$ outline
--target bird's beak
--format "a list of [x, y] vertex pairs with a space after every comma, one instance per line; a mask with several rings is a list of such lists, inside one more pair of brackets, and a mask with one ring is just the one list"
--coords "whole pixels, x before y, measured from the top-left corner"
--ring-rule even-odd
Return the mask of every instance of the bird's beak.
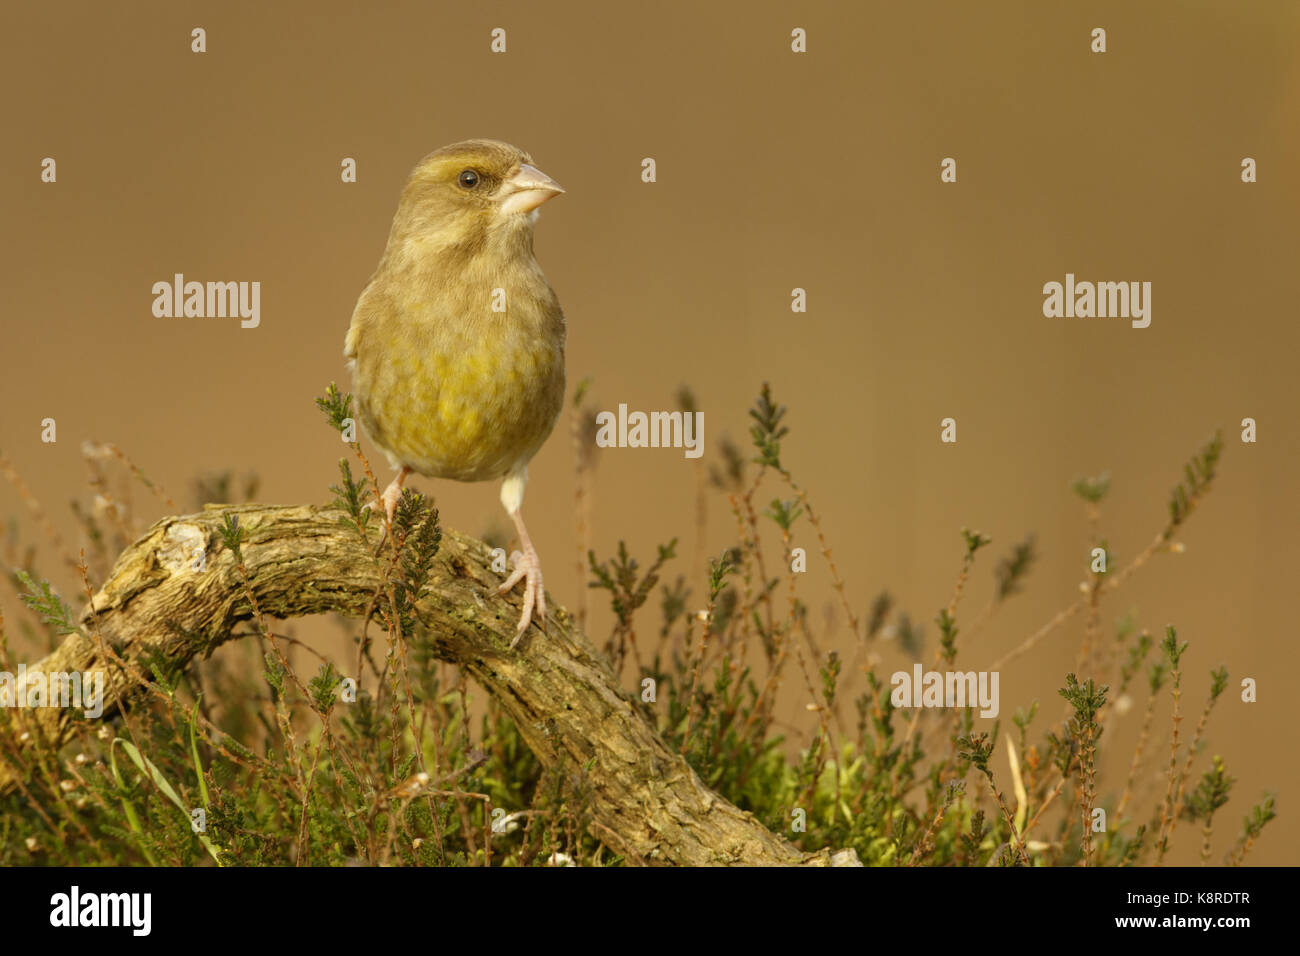
[[503, 214], [526, 213], [530, 212], [552, 197], [564, 192], [558, 183], [536, 168], [527, 164], [521, 164], [517, 171], [503, 182], [501, 194], [503, 198], [501, 209]]

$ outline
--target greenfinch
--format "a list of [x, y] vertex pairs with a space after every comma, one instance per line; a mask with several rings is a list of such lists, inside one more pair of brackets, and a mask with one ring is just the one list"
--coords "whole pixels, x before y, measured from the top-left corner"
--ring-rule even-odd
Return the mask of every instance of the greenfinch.
[[358, 299], [345, 342], [358, 418], [371, 439], [399, 472], [380, 498], [390, 524], [404, 481], [410, 473], [462, 481], [503, 480], [500, 497], [516, 528], [522, 550], [514, 553], [514, 570], [498, 590], [503, 594], [525, 581], [522, 612], [511, 648], [519, 642], [537, 611], [539, 625], [545, 626], [546, 604], [540, 561], [520, 515], [529, 462], [550, 434], [562, 406], [565, 387], [565, 320], [558, 300], [533, 254], [533, 234], [539, 206], [564, 190], [535, 166], [529, 154], [498, 140], [469, 140], [440, 148], [419, 161], [405, 184], [379, 266]]

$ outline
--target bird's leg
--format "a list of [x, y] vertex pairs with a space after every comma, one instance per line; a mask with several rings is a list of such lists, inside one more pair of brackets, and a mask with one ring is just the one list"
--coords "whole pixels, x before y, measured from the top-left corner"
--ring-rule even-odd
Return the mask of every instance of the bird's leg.
[[385, 524], [375, 553], [378, 554], [391, 531], [392, 522], [396, 507], [400, 499], [404, 481], [411, 472], [411, 468], [403, 466], [396, 476], [379, 497], [378, 502], [373, 502], [366, 507], [373, 507], [378, 504], [383, 506], [385, 517]]
[[507, 477], [502, 489], [502, 499], [519, 535], [522, 551], [517, 551], [512, 555], [514, 570], [498, 590], [499, 595], [508, 592], [521, 580], [525, 581], [523, 609], [511, 647], [515, 647], [524, 634], [533, 618], [534, 608], [538, 613], [538, 625], [544, 629], [546, 614], [546, 600], [539, 558], [527, 532], [521, 513], [521, 506], [526, 472]]
[[532, 619], [534, 608], [538, 610], [538, 625], [544, 628], [546, 615], [546, 602], [539, 557], [530, 540], [519, 510], [514, 510], [511, 516], [520, 538], [522, 551], [513, 552], [514, 569], [510, 576], [498, 589], [498, 593], [505, 593], [511, 590], [521, 579], [525, 580], [524, 603], [516, 634], [511, 644], [512, 649], [519, 642]]
[[400, 499], [405, 479], [411, 472], [411, 468], [403, 465], [398, 474], [382, 493], [380, 500], [384, 507], [387, 524], [390, 528], [397, 504]]

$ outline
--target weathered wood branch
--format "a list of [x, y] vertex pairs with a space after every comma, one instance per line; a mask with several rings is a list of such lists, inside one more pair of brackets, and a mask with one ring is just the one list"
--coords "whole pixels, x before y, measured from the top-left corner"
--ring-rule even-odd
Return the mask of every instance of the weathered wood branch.
[[[614, 849], [650, 863], [698, 865], [777, 865], [857, 863], [853, 852], [804, 854], [705, 786], [681, 756], [671, 751], [618, 684], [606, 662], [561, 608], [553, 604], [545, 635], [533, 628], [514, 651], [508, 649], [519, 613], [517, 596], [498, 597], [489, 548], [475, 539], [445, 530], [428, 591], [417, 607], [417, 618], [435, 656], [464, 669], [504, 707], [543, 766], [553, 766], [563, 758], [581, 766], [595, 759], [590, 773], [595, 834], [605, 841], [611, 832], [623, 845]], [[126, 694], [140, 692], [121, 668], [102, 659], [101, 638], [124, 660], [138, 662], [152, 653], [181, 664], [233, 638], [235, 626], [253, 617], [239, 568], [218, 532], [226, 514], [235, 514], [245, 534], [242, 553], [254, 596], [264, 615], [281, 619], [332, 611], [357, 618], [366, 612], [381, 577], [374, 558], [340, 511], [308, 506], [211, 506], [203, 513], [162, 519], [119, 557], [110, 578], [81, 615], [82, 629], [28, 671], [105, 673], [105, 715], [113, 713]], [[50, 707], [30, 710], [38, 731], [30, 745], [61, 746], [74, 732], [70, 710]], [[16, 786], [16, 769], [0, 761], [0, 792]], [[205, 555], [204, 570], [195, 570], [200, 546]]]

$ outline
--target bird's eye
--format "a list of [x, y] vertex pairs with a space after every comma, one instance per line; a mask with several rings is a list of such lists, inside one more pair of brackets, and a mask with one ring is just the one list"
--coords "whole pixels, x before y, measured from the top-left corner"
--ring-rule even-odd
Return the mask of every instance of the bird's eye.
[[466, 189], [472, 189], [479, 183], [479, 176], [473, 169], [466, 169], [459, 174], [458, 181], [459, 185]]

